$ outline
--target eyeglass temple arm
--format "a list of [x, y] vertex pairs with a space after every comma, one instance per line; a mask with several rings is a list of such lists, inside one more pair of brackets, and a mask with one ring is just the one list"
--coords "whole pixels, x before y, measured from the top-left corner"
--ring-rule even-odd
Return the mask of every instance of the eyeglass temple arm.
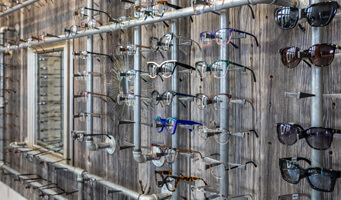
[[127, 0], [121, 0], [121, 2], [132, 3], [130, 4], [135, 4], [135, 2]]
[[254, 12], [252, 8], [248, 3], [247, 5], [250, 9], [251, 10], [252, 18], [255, 19], [255, 17]]
[[[165, 4], [170, 7], [179, 10], [177, 9], [182, 9], [183, 7], [176, 5], [166, 2]], [[193, 19], [191, 15], [190, 18], [191, 22], [193, 22]]]
[[239, 33], [243, 33], [251, 36], [255, 39], [257, 47], [259, 46], [259, 44], [256, 36], [250, 33], [242, 31], [235, 29], [232, 30]]
[[175, 70], [175, 69], [178, 65], [179, 66], [183, 67], [187, 69], [196, 70], [195, 68], [189, 65], [182, 63], [178, 62], [174, 63], [176, 64], [172, 72], [173, 75]]
[[190, 97], [195, 97], [193, 98], [197, 97], [192, 95], [181, 93], [175, 92], [176, 95]]
[[281, 158], [281, 159], [289, 161], [293, 161], [294, 158], [296, 161], [301, 161], [302, 160], [306, 162], [310, 165], [311, 165], [311, 161], [310, 160], [303, 157], [289, 157], [285, 158]]
[[111, 62], [113, 62], [113, 59], [111, 55], [99, 53], [91, 52], [88, 51], [87, 53], [94, 55], [97, 55], [106, 56], [110, 58]]
[[249, 70], [252, 74], [254, 81], [255, 83], [256, 81], [256, 77], [254, 71], [250, 68], [236, 63], [232, 62], [230, 62], [231, 64], [247, 69], [245, 70]]
[[113, 21], [114, 20], [108, 13], [104, 11], [91, 8], [85, 7], [84, 8], [92, 11], [96, 11], [102, 13], [104, 13], [106, 16], [107, 14], [107, 16], [109, 19], [109, 21]]

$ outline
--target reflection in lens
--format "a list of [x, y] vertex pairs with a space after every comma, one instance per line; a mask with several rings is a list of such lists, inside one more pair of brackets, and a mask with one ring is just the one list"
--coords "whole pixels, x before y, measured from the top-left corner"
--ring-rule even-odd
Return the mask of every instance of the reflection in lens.
[[151, 38], [150, 39], [150, 46], [153, 51], [159, 50], [158, 49], [158, 42], [159, 42], [158, 38], [153, 37]]
[[157, 65], [150, 63], [149, 64], [148, 62], [147, 67], [149, 74], [150, 78], [156, 78], [158, 74], [157, 73], [157, 67], [158, 69]]
[[207, 64], [204, 62], [197, 62], [196, 65], [196, 73], [199, 78], [203, 78], [206, 77], [206, 73], [208, 70], [207, 71], [208, 67]]
[[204, 193], [203, 189], [199, 189], [193, 186], [192, 185], [191, 192], [192, 196], [194, 200], [206, 200], [207, 198], [205, 196], [205, 191]]
[[207, 95], [203, 94], [198, 94], [200, 95], [197, 95], [196, 99], [196, 103], [199, 109], [206, 109], [208, 104], [209, 104], [209, 97]]
[[214, 76], [214, 77], [219, 78], [223, 78], [226, 74], [228, 70], [228, 63], [221, 61], [216, 61], [212, 64], [212, 68], [211, 69]]
[[134, 81], [136, 76], [136, 71], [134, 70], [128, 70], [125, 75], [127, 77], [128, 81]]
[[165, 150], [166, 157], [165, 155], [166, 161], [167, 163], [172, 164], [175, 162], [175, 157], [176, 151], [175, 151], [172, 149], [169, 149]]
[[201, 158], [200, 154], [196, 153], [193, 156], [192, 162], [192, 166], [195, 166], [195, 171], [197, 175], [198, 176], [202, 176], [205, 172], [205, 166], [206, 162]]
[[311, 128], [306, 131], [307, 136], [308, 135], [309, 135], [306, 139], [307, 143], [312, 147], [321, 150], [325, 150], [329, 148], [331, 144], [333, 139], [333, 135], [331, 129], [321, 128]]
[[214, 134], [214, 137], [215, 139], [218, 144], [222, 144], [223, 145], [228, 143], [229, 141], [229, 135], [227, 130], [221, 130], [223, 131], [219, 133], [219, 132]]
[[219, 43], [217, 44], [224, 45], [225, 45], [229, 43], [231, 38], [230, 31], [229, 29], [221, 29], [217, 31], [215, 36], [216, 40]]
[[277, 131], [278, 137], [280, 142], [287, 145], [291, 145], [295, 143], [297, 140], [297, 134], [301, 133], [300, 132], [300, 130], [298, 127], [288, 124], [281, 124], [277, 126]]
[[162, 75], [164, 78], [168, 78], [172, 76], [172, 73], [175, 66], [175, 63], [173, 62], [165, 62], [167, 63], [163, 63], [161, 67]]
[[285, 162], [283, 162], [281, 166], [281, 171], [282, 171], [284, 176], [286, 180], [292, 183], [298, 183], [300, 174], [300, 170], [298, 169], [297, 165], [292, 163], [289, 161]]
[[230, 100], [228, 96], [224, 95], [215, 95], [213, 99], [213, 105], [215, 109], [216, 110], [220, 110], [229, 109], [229, 102]]
[[172, 92], [168, 91], [166, 93], [162, 95], [162, 101], [163, 101], [165, 105], [170, 105], [172, 102], [174, 95]]
[[161, 174], [157, 173], [156, 174], [156, 183], [158, 187], [162, 187], [164, 183], [163, 184], [163, 179]]
[[128, 45], [127, 47], [128, 51], [128, 55], [134, 55], [136, 52], [136, 46], [134, 45]]
[[338, 5], [332, 2], [325, 2], [321, 3], [315, 4], [308, 6], [305, 10], [304, 8], [304, 12], [306, 15], [307, 21], [311, 26], [315, 27], [319, 27], [328, 25], [333, 18], [336, 12]]
[[291, 29], [295, 27], [298, 21], [299, 17], [299, 12], [298, 8], [290, 7], [282, 7], [275, 10], [275, 20], [278, 26], [283, 29]]
[[117, 56], [125, 55], [124, 54], [125, 48], [122, 46], [118, 46], [115, 48], [115, 52]]
[[171, 34], [168, 34], [164, 35], [161, 39], [160, 46], [161, 50], [168, 51], [170, 47], [170, 43], [172, 39], [172, 35]]
[[72, 27], [71, 25], [70, 31], [72, 36], [75, 36], [77, 34], [78, 30], [78, 26], [77, 25], [73, 25]]
[[201, 138], [205, 140], [207, 140], [208, 139], [207, 134], [208, 128], [205, 126], [198, 126], [198, 133]]
[[154, 90], [151, 95], [152, 99], [152, 103], [155, 105], [157, 105], [159, 103], [160, 99], [160, 93], [159, 95], [158, 91]]
[[332, 191], [334, 188], [336, 177], [335, 177], [328, 171], [311, 169], [311, 170], [308, 171], [309, 175], [308, 177], [309, 183], [318, 189], [320, 189], [326, 191]]
[[310, 47], [308, 51], [310, 56], [309, 59], [314, 65], [322, 67], [327, 66], [331, 64], [334, 58], [335, 49], [333, 46], [326, 44], [317, 44]]
[[212, 33], [208, 32], [202, 32], [200, 36], [201, 36], [201, 38], [202, 46], [207, 47], [211, 45], [212, 41], [213, 38], [214, 40], [214, 35], [213, 37]]
[[225, 173], [225, 165], [222, 163], [210, 163], [210, 168], [212, 176], [213, 176], [217, 179], [222, 179], [224, 177]]
[[169, 191], [175, 191], [176, 189], [175, 187], [176, 179], [170, 176], [167, 176], [166, 181], [165, 179], [166, 185]]
[[128, 94], [126, 97], [126, 104], [129, 106], [134, 106], [135, 100], [135, 98], [133, 94]]
[[173, 133], [174, 127], [175, 129], [174, 125], [175, 127], [175, 123], [174, 119], [170, 118], [167, 118], [166, 124], [166, 128], [169, 133]]
[[164, 126], [163, 125], [159, 117], [157, 118], [156, 118], [155, 122], [157, 131], [160, 132], [162, 131]]
[[297, 66], [301, 60], [298, 56], [299, 51], [300, 49], [296, 47], [287, 47], [289, 48], [282, 49], [281, 54], [281, 58], [282, 62], [285, 66], [289, 68], [293, 68]]
[[195, 15], [201, 15], [204, 11], [204, 9], [206, 5], [206, 1], [202, 1], [194, 0], [193, 3], [193, 10]]

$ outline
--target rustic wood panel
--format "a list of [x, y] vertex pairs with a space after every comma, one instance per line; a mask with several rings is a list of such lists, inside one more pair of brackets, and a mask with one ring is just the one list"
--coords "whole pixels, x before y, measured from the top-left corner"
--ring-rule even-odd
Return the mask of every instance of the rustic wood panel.
[[[261, 5], [253, 5], [256, 19], [252, 19], [250, 9], [246, 6], [230, 9], [230, 27], [255, 34], [261, 46], [257, 47], [253, 39], [249, 37], [234, 41], [240, 49], [229, 48], [229, 60], [250, 67], [255, 71], [257, 82], [253, 82], [249, 72], [229, 72], [229, 90], [233, 96], [252, 100], [256, 112], [252, 112], [250, 105], [231, 105], [229, 125], [230, 131], [255, 129], [261, 138], [250, 135], [243, 138], [231, 138], [228, 144], [230, 149], [229, 158], [231, 162], [242, 163], [251, 160], [257, 162], [258, 168], [247, 166], [246, 170], [239, 169], [228, 172], [230, 181], [229, 190], [231, 195], [252, 194], [256, 200], [275, 200], [278, 195], [296, 192], [310, 193], [310, 188], [304, 179], [297, 185], [291, 185], [281, 178], [277, 159], [281, 157], [297, 156], [310, 157], [311, 149], [304, 140], [287, 147], [278, 142], [274, 124], [278, 122], [296, 122], [306, 128], [310, 127], [310, 100], [285, 99], [284, 92], [311, 92], [311, 69], [302, 62], [296, 69], [285, 69], [280, 60], [279, 49], [291, 45], [307, 49], [310, 45], [310, 27], [305, 23], [306, 31], [304, 33], [298, 28], [286, 31], [280, 30], [275, 24], [272, 13], [277, 6]], [[160, 189], [156, 187], [154, 179], [154, 170], [165, 170], [172, 168], [167, 164], [161, 168], [157, 168], [151, 163], [137, 164], [132, 157], [132, 149], [115, 152], [115, 155], [109, 155], [105, 151], [93, 152], [86, 150], [85, 143], [74, 142], [74, 155], [75, 165], [136, 191], [140, 190], [138, 180], [151, 189], [150, 193], [159, 193]], [[25, 9], [0, 19], [0, 25], [14, 26], [18, 22], [22, 28], [21, 39], [44, 33], [62, 34], [65, 27], [69, 27], [75, 23], [72, 14], [75, 9], [86, 5], [86, 1], [55, 1], [52, 5], [49, 0], [42, 2], [45, 6], [41, 7], [37, 4], [28, 7], [29, 11]], [[18, 113], [19, 117], [6, 117], [6, 124], [15, 124], [20, 128], [6, 129], [6, 145], [13, 141], [23, 141], [26, 137], [26, 112], [27, 108], [26, 91], [27, 79], [26, 75], [27, 63], [27, 50], [17, 50], [11, 58], [6, 58], [6, 63], [17, 64], [17, 69], [6, 69], [6, 75], [20, 80], [20, 84], [6, 81], [7, 88], [16, 88], [17, 94], [5, 96], [9, 100], [5, 110]], [[94, 112], [111, 114], [113, 121], [107, 118], [94, 119], [94, 131], [107, 133], [128, 142], [133, 143], [133, 125], [121, 125], [118, 132], [118, 120], [133, 120], [134, 109], [103, 102], [95, 98], [94, 103]], [[5, 158], [9, 165], [24, 173], [34, 172], [57, 183], [61, 187], [69, 191], [77, 189], [76, 178], [71, 174], [51, 167], [44, 169], [37, 161], [29, 162], [22, 154], [6, 153]], [[116, 99], [118, 83], [117, 79], [110, 69], [133, 69], [133, 57], [120, 58], [120, 63], [111, 63], [107, 58], [101, 58], [101, 62], [94, 61], [94, 72], [106, 72], [106, 76], [94, 77], [94, 92], [110, 94]], [[219, 16], [210, 13], [199, 16], [193, 16], [193, 23], [187, 18], [179, 19], [179, 34], [199, 42], [199, 34], [203, 31], [214, 31], [219, 29]], [[191, 94], [202, 93], [212, 96], [219, 93], [219, 80], [209, 76], [201, 82], [193, 71], [191, 74], [180, 74], [179, 92]], [[133, 44], [133, 29], [102, 34], [103, 42], [98, 35], [94, 36], [94, 52], [113, 54], [115, 45]], [[179, 129], [181, 148], [201, 151], [205, 157], [219, 152], [219, 147], [213, 138], [203, 141], [196, 131], [190, 132], [185, 129]], [[195, 62], [202, 60], [211, 63], [219, 58], [219, 47], [214, 41], [211, 47], [200, 50], [196, 47], [180, 47], [179, 61], [194, 66]], [[204, 111], [199, 110], [193, 102], [186, 102], [187, 109], [180, 106], [180, 119], [192, 120], [207, 124], [211, 121], [220, 122], [219, 113], [212, 108]], [[340, 57], [336, 57], [332, 65], [324, 69], [324, 93], [340, 93]], [[340, 128], [341, 115], [338, 111], [340, 102], [336, 99], [324, 99], [324, 122], [326, 127]], [[153, 128], [142, 126], [142, 151], [148, 154], [150, 143], [158, 143], [171, 144], [171, 136], [165, 132], [158, 134]], [[188, 176], [200, 176], [218, 190], [219, 182], [207, 172], [198, 174], [189, 158], [181, 157], [181, 172]], [[129, 199], [121, 194], [106, 194], [107, 189], [98, 185], [94, 188], [85, 183], [84, 199]], [[142, 26], [142, 45], [148, 46], [150, 36], [160, 37], [172, 31], [161, 23]], [[341, 169], [339, 162], [341, 141], [335, 139], [330, 149], [325, 152], [325, 166], [337, 170]], [[142, 123], [153, 123], [155, 116], [167, 117], [171, 115], [171, 107], [153, 106], [153, 110], [146, 106], [142, 108]], [[133, 14], [128, 10], [124, 10], [118, 0], [98, 1], [99, 8], [107, 11], [114, 17]], [[171, 89], [171, 80], [149, 79], [147, 83], [142, 85], [142, 96], [149, 96], [151, 90], [155, 89], [161, 92]], [[339, 44], [341, 37], [338, 31], [341, 21], [335, 18], [329, 26], [323, 28], [324, 32], [323, 42]], [[2, 180], [26, 197], [38, 200], [38, 193], [32, 194], [10, 176], [2, 176]], [[163, 59], [158, 52], [143, 53], [143, 71], [147, 61], [160, 62], [171, 59], [171, 52], [163, 52]], [[86, 38], [74, 39], [74, 51], [86, 50]], [[86, 90], [86, 81], [73, 80], [75, 94]], [[74, 58], [74, 72], [86, 70], [86, 61]], [[325, 195], [325, 199], [341, 199], [340, 194], [341, 185], [337, 182], [334, 193]], [[74, 113], [84, 112], [87, 106], [84, 102], [74, 101]], [[180, 182], [181, 195], [190, 199], [189, 185]], [[75, 130], [85, 130], [86, 123], [74, 118]], [[180, 6], [190, 6], [190, 2], [181, 2]], [[77, 194], [72, 194], [69, 199], [76, 199]], [[96, 143], [104, 140], [101, 138], [95, 138]], [[106, 21], [106, 17], [98, 16], [100, 20]]]

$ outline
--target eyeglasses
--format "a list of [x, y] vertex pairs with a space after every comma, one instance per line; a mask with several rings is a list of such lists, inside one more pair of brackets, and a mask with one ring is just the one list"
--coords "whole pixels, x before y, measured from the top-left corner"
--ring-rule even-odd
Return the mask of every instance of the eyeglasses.
[[216, 129], [209, 129], [205, 126], [199, 126], [198, 129], [199, 133], [198, 133], [201, 138], [205, 140], [209, 139], [207, 138], [213, 135], [217, 143], [223, 145], [227, 144], [229, 141], [229, 137], [230, 135], [234, 135], [238, 136], [242, 135], [243, 138], [245, 134], [255, 133], [256, 138], [259, 138], [259, 136], [256, 130], [249, 130], [230, 132], [229, 130], [220, 128]]
[[[225, 0], [193, 0], [193, 10], [195, 15], [199, 15], [203, 14], [204, 11], [206, 6], [209, 6], [210, 9], [215, 10], [219, 10], [223, 7], [224, 1]], [[216, 14], [220, 15], [219, 13], [213, 12]]]
[[110, 136], [106, 134], [86, 134], [86, 131], [71, 131], [72, 137], [73, 140], [77, 140], [76, 139], [80, 142], [83, 142], [84, 141], [84, 137], [91, 137], [104, 136], [108, 136], [106, 137], [110, 138]]
[[168, 51], [173, 44], [171, 43], [174, 37], [180, 39], [187, 41], [189, 42], [186, 42], [178, 44], [178, 46], [191, 46], [193, 41], [199, 48], [201, 51], [201, 48], [199, 44], [195, 41], [191, 39], [189, 39], [185, 37], [179, 36], [172, 33], [167, 33], [159, 39], [160, 38], [155, 37], [151, 37], [149, 41], [150, 41], [150, 46], [152, 50], [156, 51], [160, 49], [164, 51]]
[[240, 195], [232, 196], [227, 197], [217, 192], [213, 192], [215, 191], [211, 189], [213, 188], [209, 188], [206, 190], [204, 190], [208, 187], [204, 186], [198, 186], [198, 187], [191, 185], [191, 195], [193, 198], [193, 200], [204, 200], [202, 199], [208, 200], [212, 199], [217, 200], [226, 200], [241, 199], [245, 200], [244, 199], [252, 200], [254, 199], [252, 195], [248, 194], [244, 194]]
[[[155, 179], [157, 186], [161, 188], [164, 185], [166, 185], [167, 189], [171, 192], [175, 192], [177, 187], [178, 183], [179, 180], [183, 181], [187, 181], [192, 182], [198, 180], [202, 181], [206, 186], [208, 184], [202, 178], [194, 177], [184, 177], [181, 173], [180, 176], [181, 177], [173, 176], [171, 171], [155, 171]], [[163, 176], [166, 175], [168, 176]]]
[[[232, 97], [232, 95], [228, 94], [221, 93], [216, 95], [212, 98], [211, 98], [205, 94], [201, 93], [197, 93], [199, 94], [196, 94], [196, 104], [200, 110], [206, 109], [209, 104], [213, 104], [213, 105], [216, 111], [217, 110], [228, 109], [228, 103], [229, 104]], [[227, 106], [225, 106], [226, 104]]]
[[45, 42], [45, 38], [48, 37], [49, 37], [52, 38], [50, 37], [57, 38], [61, 38], [59, 36], [47, 33], [45, 34], [44, 32], [41, 36], [40, 34], [40, 39], [44, 42]]
[[170, 78], [174, 72], [175, 68], [178, 66], [180, 66], [187, 69], [194, 70], [195, 70], [195, 68], [189, 65], [178, 62], [175, 60], [168, 60], [166, 61], [165, 61], [160, 64], [159, 64], [155, 62], [147, 62], [147, 66], [148, 72], [150, 78], [156, 78], [157, 76], [161, 76], [164, 78]]
[[[66, 38], [68, 38], [71, 34], [71, 36], [75, 36], [78, 32], [78, 29], [82, 28], [78, 25], [73, 25], [69, 28], [64, 28], [64, 33]], [[83, 28], [84, 31], [87, 29]]]
[[137, 47], [141, 48], [145, 48], [150, 49], [150, 47], [140, 45], [136, 45], [130, 44], [131, 45], [122, 46], [120, 45], [116, 46], [115, 51], [115, 52], [117, 56], [128, 55], [134, 55], [136, 53]]
[[221, 78], [225, 77], [229, 68], [230, 64], [234, 65], [238, 67], [244, 68], [252, 73], [252, 76], [254, 80], [255, 83], [256, 81], [256, 79], [254, 71], [252, 69], [242, 65], [226, 60], [217, 60], [212, 63], [213, 64], [208, 64], [207, 62], [203, 61], [199, 61], [195, 63], [195, 67], [197, 75], [200, 78], [205, 78], [208, 72], [213, 73], [213, 76], [216, 78]]
[[92, 115], [91, 116], [100, 118], [104, 116], [107, 116], [112, 122], [113, 120], [111, 116], [107, 114], [97, 113], [86, 113], [82, 112], [77, 115], [74, 115], [74, 118], [80, 118], [80, 121], [85, 121], [85, 119], [88, 115]]
[[[161, 156], [165, 157], [165, 161], [169, 164], [174, 164], [179, 153], [190, 154], [196, 155], [197, 153], [201, 158], [203, 157], [201, 153], [199, 151], [188, 149], [180, 149], [172, 148], [169, 146], [168, 145], [152, 144], [152, 155], [156, 157], [156, 158], [160, 158]], [[156, 149], [153, 148], [157, 147], [161, 152], [162, 153], [155, 153]]]
[[282, 29], [291, 29], [295, 27], [298, 23], [300, 14], [301, 14], [301, 18], [306, 18], [308, 23], [314, 27], [318, 27], [327, 26], [331, 21], [334, 17], [337, 11], [340, 6], [336, 1], [332, 1], [328, 2], [322, 2], [314, 4], [309, 5], [307, 8], [301, 9], [294, 7], [282, 7], [275, 9], [274, 13], [276, 24]]
[[[120, 82], [123, 78], [125, 78], [129, 81], [134, 81], [136, 77], [137, 72], [144, 73], [144, 71], [138, 70], [127, 70], [126, 72], [120, 71], [122, 70], [117, 70], [117, 72], [116, 70], [117, 78]], [[144, 81], [146, 82], [145, 78]]]
[[180, 93], [176, 93], [178, 92], [172, 91], [170, 90], [166, 91], [160, 95], [160, 94], [157, 90], [153, 90], [151, 94], [152, 102], [154, 105], [158, 105], [161, 102], [167, 106], [171, 104], [176, 95], [181, 96], [190, 97], [194, 97], [196, 96]]
[[[166, 132], [172, 135], [175, 134], [176, 129], [178, 124], [193, 125], [202, 125], [202, 124], [197, 122], [185, 120], [181, 120], [171, 117], [166, 118], [168, 119], [163, 119], [160, 117], [156, 117], [155, 119], [156, 131], [157, 129], [158, 133], [161, 133], [165, 127]], [[191, 131], [192, 131], [192, 129], [188, 129]]]
[[259, 46], [257, 38], [253, 34], [242, 31], [236, 29], [228, 28], [222, 28], [213, 33], [207, 31], [200, 33], [200, 39], [203, 47], [207, 47], [211, 46], [212, 42], [212, 40], [215, 40], [218, 45], [226, 45], [230, 43], [236, 48], [238, 48], [239, 47], [235, 44], [231, 42], [232, 36], [232, 32], [235, 32], [245, 34], [251, 36], [255, 39], [257, 46]]
[[101, 76], [105, 74], [106, 73], [96, 72], [80, 71], [76, 72], [75, 72], [74, 76], [76, 80], [83, 80], [87, 78], [89, 76]]
[[333, 140], [333, 135], [336, 134], [341, 134], [341, 130], [319, 127], [314, 127], [304, 130], [300, 125], [294, 124], [289, 124], [277, 123], [276, 125], [278, 138], [281, 143], [287, 145], [291, 145], [296, 144], [297, 140], [305, 138], [308, 145], [312, 148], [319, 150], [325, 150], [329, 149]]
[[[327, 66], [331, 64], [334, 58], [336, 48], [337, 49], [341, 49], [340, 45], [331, 44], [327, 44], [321, 43], [323, 44], [316, 44], [310, 47], [309, 49], [305, 50], [301, 50], [297, 47], [288, 47], [280, 49], [279, 53], [281, 54], [281, 58], [282, 62], [285, 66], [289, 68], [293, 68], [297, 66], [300, 62], [303, 58], [304, 59], [308, 58], [310, 62], [316, 66], [323, 67]], [[311, 65], [309, 63], [303, 60], [306, 64]]]
[[[278, 200], [297, 200], [306, 199], [310, 199], [311, 197], [310, 195], [302, 193], [297, 193], [293, 194], [289, 194], [278, 196]], [[303, 198], [303, 197], [307, 197], [308, 198]]]
[[87, 59], [88, 56], [104, 56], [108, 57], [111, 61], [112, 63], [113, 61], [113, 59], [111, 55], [99, 53], [92, 52], [86, 51], [83, 51], [79, 52], [73, 52], [74, 57], [75, 56], [79, 56], [83, 59]]
[[310, 164], [311, 164], [309, 160], [304, 158], [296, 157], [298, 158], [279, 158], [279, 165], [282, 177], [286, 181], [293, 184], [297, 184], [302, 178], [307, 178], [309, 185], [315, 190], [323, 192], [333, 192], [336, 181], [336, 179], [341, 177], [341, 171], [336, 171], [318, 167], [303, 168], [295, 162], [302, 160]]

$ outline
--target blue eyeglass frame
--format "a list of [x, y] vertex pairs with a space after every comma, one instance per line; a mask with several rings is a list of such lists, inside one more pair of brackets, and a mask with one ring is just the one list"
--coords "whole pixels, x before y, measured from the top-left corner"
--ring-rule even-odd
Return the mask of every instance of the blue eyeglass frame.
[[[164, 128], [166, 129], [166, 132], [172, 135], [174, 135], [177, 127], [178, 123], [188, 125], [193, 125], [197, 124], [200, 125], [204, 125], [202, 124], [194, 121], [186, 120], [181, 120], [171, 117], [166, 118], [168, 119], [163, 119], [159, 116], [155, 118], [155, 124], [157, 124], [157, 120], [159, 119], [163, 125], [163, 126], [160, 131], [157, 128], [159, 127], [156, 127], [156, 131], [157, 129], [158, 133], [161, 133], [162, 132]], [[171, 131], [170, 133], [165, 127], [167, 126], [166, 122], [168, 121], [166, 120], [173, 120], [175, 123], [173, 129], [172, 133]], [[192, 132], [192, 129], [189, 129], [190, 132]]]

